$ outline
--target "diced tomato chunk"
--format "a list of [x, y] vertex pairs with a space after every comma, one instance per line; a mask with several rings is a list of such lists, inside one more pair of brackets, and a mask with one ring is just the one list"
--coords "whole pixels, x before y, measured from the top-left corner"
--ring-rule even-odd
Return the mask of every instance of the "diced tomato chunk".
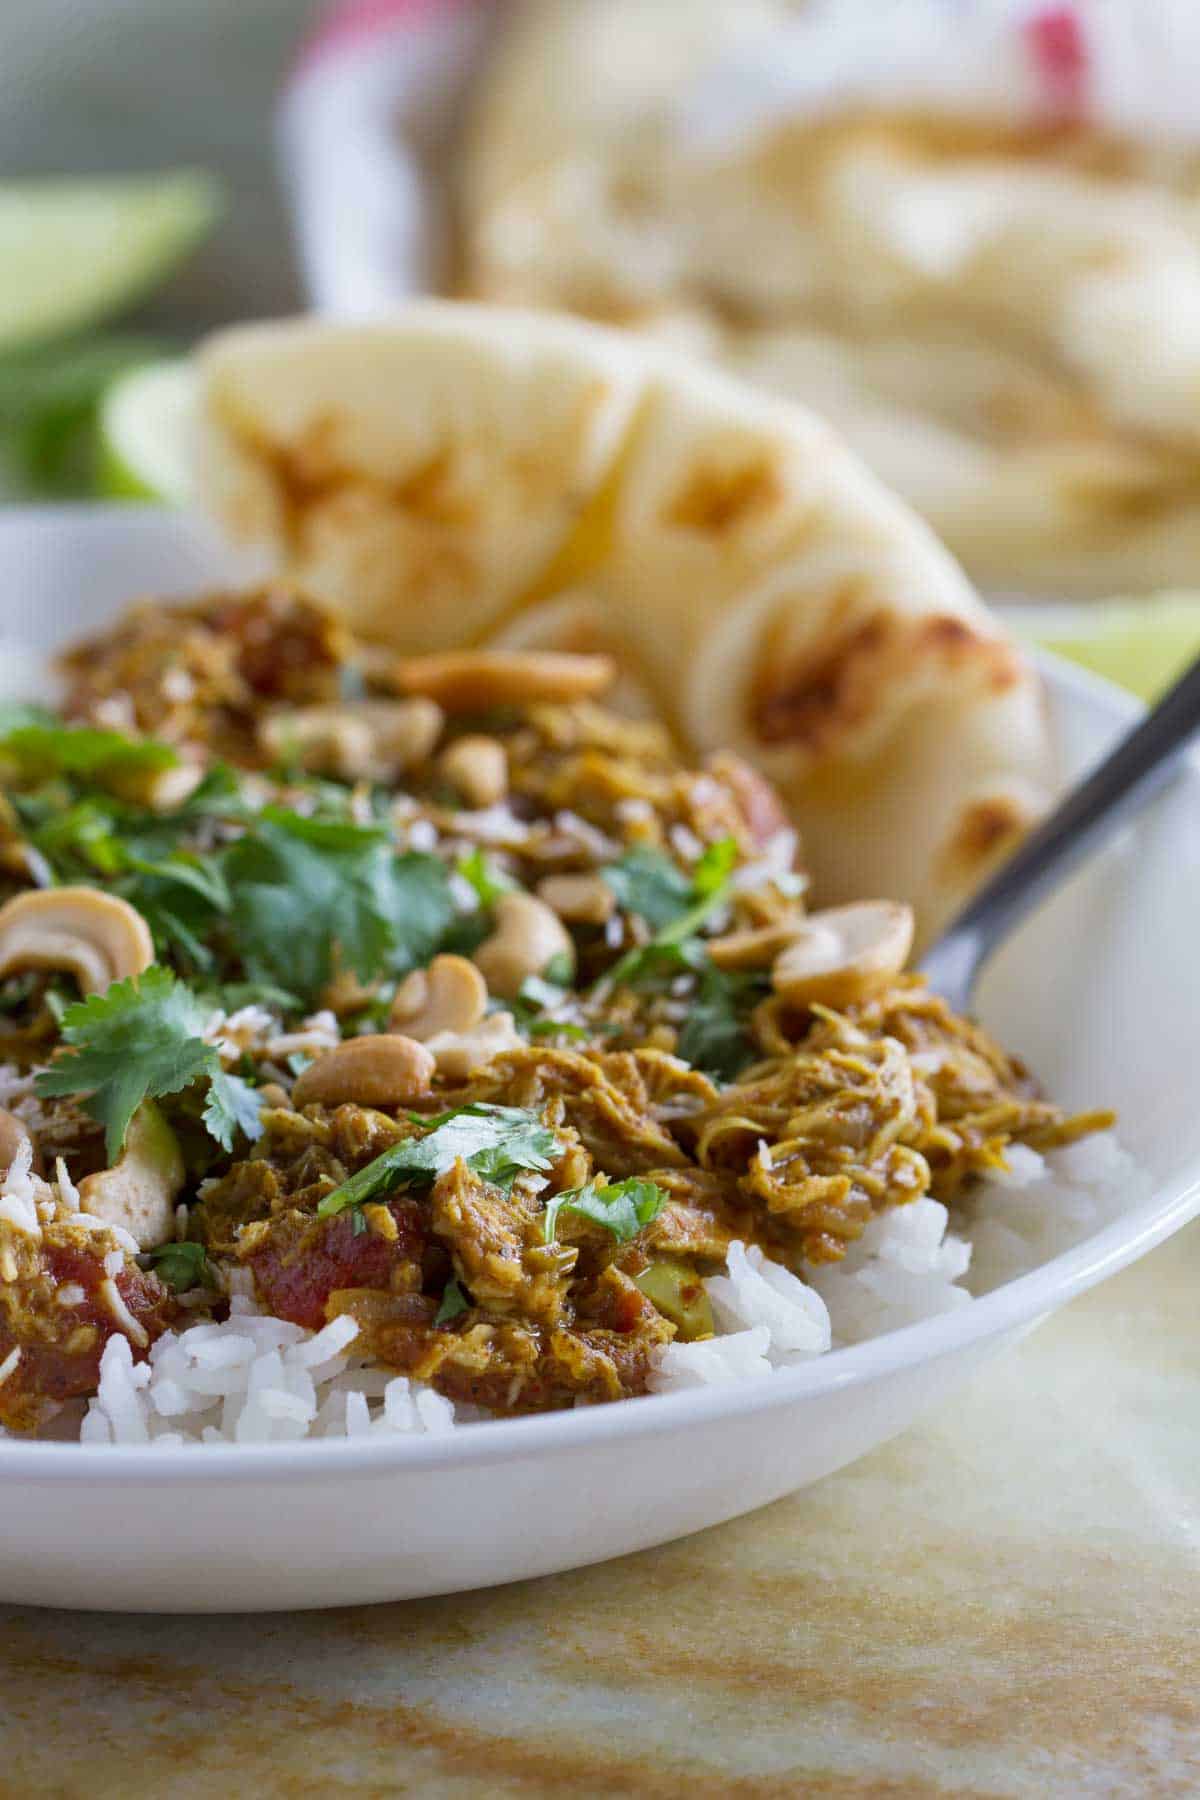
[[[109, 1339], [123, 1329], [100, 1289], [106, 1278], [102, 1255], [74, 1242], [61, 1242], [48, 1235], [40, 1249], [38, 1274], [10, 1285], [0, 1308], [0, 1364], [16, 1349], [20, 1352], [16, 1366], [0, 1386], [0, 1425], [13, 1430], [33, 1430], [50, 1418], [62, 1402], [94, 1393], [98, 1384], [100, 1358]], [[130, 1343], [135, 1358], [140, 1359], [171, 1321], [175, 1305], [169, 1291], [153, 1272], [143, 1272], [129, 1260], [113, 1280], [124, 1307], [145, 1333], [146, 1344]], [[81, 1297], [64, 1306], [58, 1298], [64, 1290], [79, 1290]]]
[[295, 1223], [286, 1217], [276, 1223], [267, 1241], [248, 1258], [262, 1304], [274, 1315], [316, 1330], [326, 1322], [326, 1302], [333, 1291], [346, 1288], [389, 1289], [393, 1269], [404, 1263], [419, 1263], [426, 1244], [420, 1208], [412, 1201], [396, 1200], [385, 1208], [396, 1226], [396, 1238], [385, 1236], [348, 1210], [326, 1221]]

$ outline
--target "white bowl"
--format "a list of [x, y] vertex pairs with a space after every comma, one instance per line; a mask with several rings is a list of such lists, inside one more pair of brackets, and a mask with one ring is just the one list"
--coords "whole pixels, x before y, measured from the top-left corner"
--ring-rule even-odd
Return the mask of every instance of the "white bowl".
[[[545, 1574], [650, 1546], [738, 1515], [821, 1478], [884, 1441], [951, 1392], [985, 1360], [1065, 1302], [1143, 1254], [1200, 1211], [1200, 1108], [1191, 1083], [1200, 997], [1196, 896], [1200, 894], [1200, 764], [1014, 939], [987, 974], [979, 1011], [1004, 1042], [1025, 1056], [1065, 1105], [1116, 1105], [1123, 1141], [1152, 1174], [1155, 1196], [1072, 1250], [967, 1307], [756, 1382], [464, 1429], [443, 1438], [166, 1451], [0, 1441], [0, 1490], [8, 1523], [0, 1540], [0, 1599], [87, 1609], [214, 1611], [324, 1606], [441, 1593]], [[0, 638], [47, 647], [100, 623], [138, 592], [186, 593], [238, 572], [183, 519], [147, 508], [0, 514]], [[1045, 668], [1067, 774], [1076, 775], [1136, 716], [1137, 706], [1116, 690], [1048, 658]], [[0, 680], [17, 665], [0, 647]]]

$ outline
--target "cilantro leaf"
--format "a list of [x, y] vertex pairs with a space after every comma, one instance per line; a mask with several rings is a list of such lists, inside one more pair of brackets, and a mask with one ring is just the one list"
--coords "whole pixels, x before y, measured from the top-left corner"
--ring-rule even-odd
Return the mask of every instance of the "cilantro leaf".
[[474, 1172], [496, 1185], [508, 1187], [522, 1170], [544, 1172], [550, 1169], [557, 1142], [554, 1132], [543, 1126], [537, 1112], [477, 1102], [427, 1120], [416, 1116], [426, 1132], [398, 1142], [322, 1199], [317, 1209], [318, 1217], [329, 1217], [404, 1186], [429, 1186], [461, 1157]]
[[456, 873], [466, 880], [474, 890], [482, 907], [491, 908], [504, 893], [521, 891], [521, 886], [478, 846], [468, 854], [460, 858], [455, 866]]
[[[697, 862], [684, 905], [658, 926], [648, 946], [635, 947], [619, 960], [603, 979], [608, 986], [635, 985], [658, 965], [671, 959], [646, 954], [680, 949], [682, 960], [687, 961], [687, 948], [714, 911], [725, 902], [729, 891], [729, 881], [738, 856], [736, 840], [728, 837], [708, 847]], [[601, 871], [610, 880], [614, 870]], [[657, 852], [633, 853], [637, 854], [659, 856]]]
[[651, 848], [633, 848], [617, 863], [600, 870], [601, 876], [614, 894], [622, 910], [642, 918], [656, 932], [672, 923], [687, 909], [692, 897], [692, 884], [666, 853]]
[[590, 1184], [560, 1193], [547, 1205], [544, 1217], [544, 1239], [548, 1244], [555, 1240], [559, 1213], [565, 1210], [587, 1218], [607, 1229], [620, 1244], [627, 1243], [658, 1216], [667, 1200], [665, 1192], [653, 1182], [631, 1178], [612, 1184]]
[[240, 1077], [218, 1070], [212, 1076], [202, 1119], [210, 1134], [227, 1152], [232, 1151], [235, 1139], [239, 1132], [253, 1143], [262, 1135], [261, 1098], [256, 1089]]
[[223, 1073], [216, 1047], [203, 1040], [206, 1012], [192, 991], [171, 972], [157, 963], [136, 978], [112, 984], [106, 991], [66, 1008], [62, 1021], [62, 1039], [69, 1049], [36, 1077], [36, 1090], [42, 1097], [75, 1096], [87, 1112], [105, 1126], [107, 1157], [114, 1163], [123, 1146], [131, 1117], [145, 1100], [179, 1093], [207, 1078], [203, 1122], [210, 1133], [226, 1150], [231, 1150], [237, 1130], [253, 1141], [260, 1133], [258, 1096], [243, 1079]]
[[698, 900], [720, 893], [723, 897], [726, 886], [738, 860], [738, 846], [735, 837], [726, 837], [707, 846], [693, 868], [692, 885], [693, 896]]
[[469, 1309], [471, 1303], [456, 1278], [451, 1278], [445, 1288], [442, 1301], [434, 1320], [435, 1327], [449, 1323]]
[[747, 1011], [770, 990], [763, 976], [726, 973], [706, 959], [695, 996], [689, 999], [687, 1017], [679, 1035], [677, 1051], [688, 1063], [722, 1081], [732, 1081], [757, 1054], [745, 1028]]
[[185, 1240], [169, 1242], [145, 1253], [141, 1261], [154, 1269], [161, 1279], [176, 1292], [185, 1292], [200, 1286], [217, 1289], [219, 1285], [217, 1277], [204, 1246], [197, 1242]]
[[119, 847], [117, 855], [126, 872], [114, 884], [115, 891], [138, 909], [149, 926], [160, 954], [171, 953], [199, 971], [208, 972], [216, 961], [208, 940], [219, 917], [230, 911], [231, 899], [219, 863], [179, 851], [156, 859]]
[[429, 961], [454, 914], [445, 868], [437, 857], [416, 851], [397, 856], [385, 831], [341, 821], [308, 818], [277, 808], [267, 808], [256, 826], [226, 852], [225, 871], [232, 894], [232, 914], [250, 979], [276, 982], [312, 999], [332, 975], [334, 945], [343, 963], [365, 981], [382, 973], [399, 974]]
[[698, 970], [707, 960], [700, 939], [692, 938], [678, 943], [653, 940], [645, 945], [632, 948], [603, 976], [601, 985], [605, 988], [621, 986], [664, 989], [679, 975]]
[[192, 993], [167, 969], [154, 964], [139, 977], [112, 984], [108, 989], [68, 1008], [63, 1017], [62, 1038], [71, 1049], [36, 1077], [36, 1090], [42, 1097], [79, 1096], [86, 1111], [105, 1126], [107, 1155], [114, 1163], [122, 1148], [130, 1119], [143, 1100], [178, 1093], [202, 1076], [215, 1074], [219, 1068], [216, 1050], [201, 1038], [205, 1018]]
[[567, 985], [546, 977], [534, 975], [526, 978], [514, 1000], [509, 1002], [517, 1027], [531, 1039], [561, 1037], [576, 1041], [586, 1041], [590, 1033], [581, 1025], [554, 1017], [551, 1009], [561, 1006], [570, 993]]
[[115, 874], [122, 866], [123, 851], [117, 836], [115, 815], [111, 806], [91, 795], [64, 806], [58, 796], [39, 794], [36, 800], [29, 796], [17, 798], [18, 810], [29, 828], [33, 845], [48, 861], [60, 879], [69, 879], [81, 870], [85, 873]]
[[0, 755], [15, 764], [23, 779], [47, 779], [57, 776], [72, 776], [103, 784], [114, 777], [156, 773], [179, 766], [179, 757], [171, 746], [152, 739], [135, 738], [117, 731], [32, 718], [27, 715], [22, 719], [0, 718]]

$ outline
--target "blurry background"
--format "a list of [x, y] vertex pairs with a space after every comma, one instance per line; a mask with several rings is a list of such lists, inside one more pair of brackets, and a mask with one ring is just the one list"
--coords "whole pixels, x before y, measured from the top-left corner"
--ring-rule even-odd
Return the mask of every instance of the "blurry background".
[[[931, 523], [990, 598], [1023, 601], [1016, 627], [1150, 694], [1200, 643], [1200, 418], [1188, 399], [1200, 374], [1200, 159], [1194, 123], [1200, 8], [1189, 0], [552, 0], [456, 0], [432, 8], [378, 0], [0, 0], [0, 500], [182, 499], [189, 378], [179, 358], [203, 331], [232, 320], [318, 308], [362, 315], [439, 283], [484, 299], [564, 308], [668, 337], [774, 393], [812, 405]], [[953, 131], [936, 154], [903, 123], [904, 107], [944, 107], [962, 123], [980, 94], [1004, 114], [1067, 126], [1026, 142]], [[881, 142], [855, 142], [854, 111], [828, 181], [805, 124], [860, 90], [885, 122]], [[304, 39], [330, 19], [322, 51], [289, 86]], [[1092, 105], [1117, 136], [1071, 136]], [[1097, 296], [1074, 276], [1112, 268], [1119, 277]], [[1136, 145], [1166, 124], [1184, 151]]]
[[272, 147], [273, 106], [297, 44], [320, 9], [319, 0], [0, 0], [0, 176], [98, 174], [199, 167], [213, 171], [226, 187], [227, 209], [218, 229], [171, 281], [139, 311], [139, 318], [176, 330], [194, 331], [216, 321], [295, 309], [301, 298]]

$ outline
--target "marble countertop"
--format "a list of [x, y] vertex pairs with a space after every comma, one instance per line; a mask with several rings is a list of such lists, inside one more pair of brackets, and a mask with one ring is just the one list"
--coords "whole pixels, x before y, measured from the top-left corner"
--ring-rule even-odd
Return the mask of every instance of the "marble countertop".
[[343, 1612], [189, 1619], [99, 1616], [0, 1607], [0, 1791], [5, 1795], [204, 1797], [221, 1795], [672, 1796], [710, 1800], [772, 1795], [907, 1796], [1192, 1796], [1200, 1789], [1200, 1229], [1195, 1225], [1144, 1262], [1067, 1310], [989, 1368], [938, 1415], [844, 1473], [753, 1516], [668, 1547], [581, 1572], [488, 1592]]

